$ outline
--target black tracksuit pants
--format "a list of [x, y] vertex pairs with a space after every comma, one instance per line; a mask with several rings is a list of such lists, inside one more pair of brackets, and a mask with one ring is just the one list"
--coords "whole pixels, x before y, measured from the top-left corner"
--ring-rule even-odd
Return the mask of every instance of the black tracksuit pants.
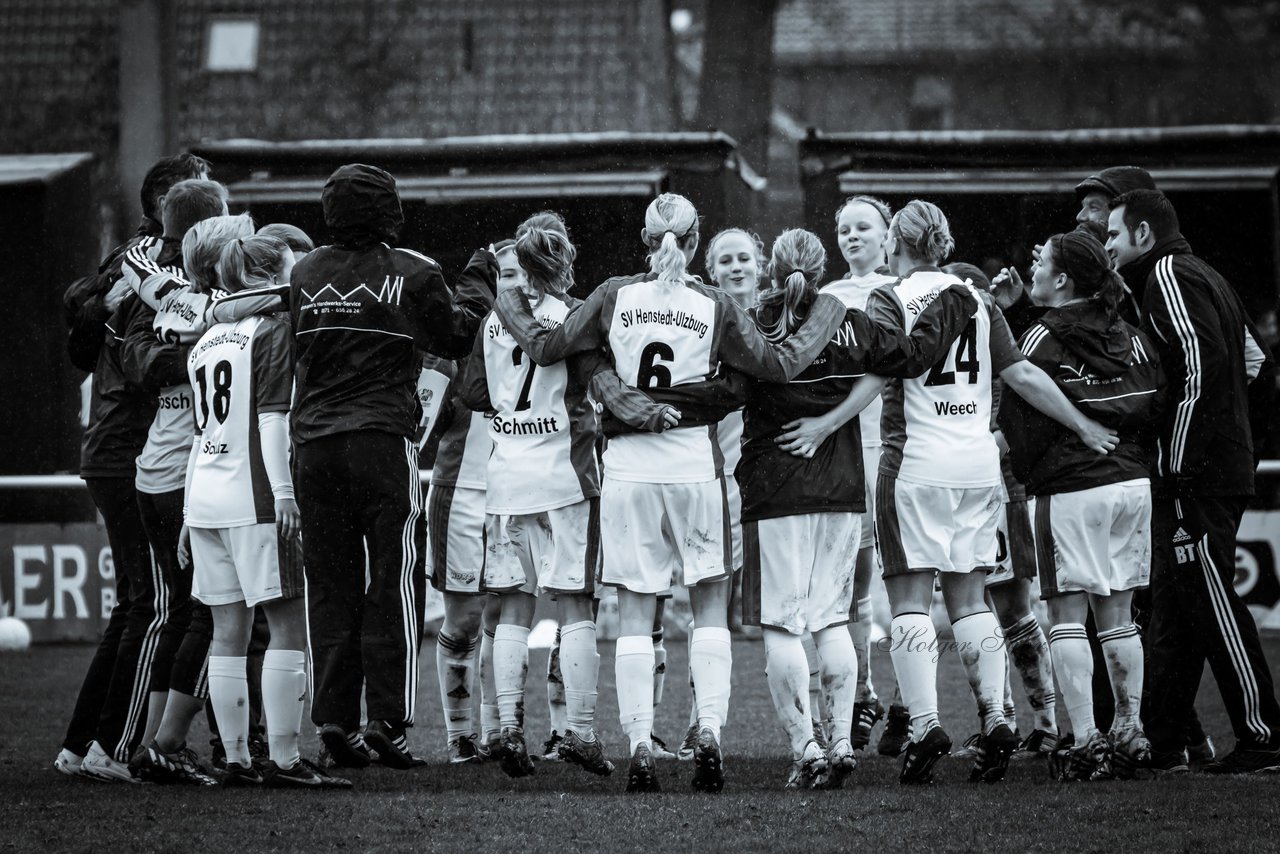
[[1203, 497], [1175, 499], [1156, 496], [1153, 501], [1152, 529], [1153, 551], [1150, 624], [1147, 639], [1148, 656], [1143, 706], [1145, 730], [1156, 751], [1177, 753], [1185, 747], [1185, 733], [1206, 658], [1211, 667], [1240, 748], [1280, 746], [1280, 707], [1253, 617], [1233, 588], [1236, 533], [1248, 500], [1243, 497]]
[[359, 725], [362, 679], [369, 719], [407, 726], [413, 724], [418, 674], [418, 649], [425, 604], [425, 528], [415, 444], [406, 438], [377, 431], [353, 431], [298, 443], [295, 453], [295, 488], [302, 515], [304, 560], [308, 589], [308, 613], [315, 683], [312, 717], [315, 725], [338, 724], [351, 731]]
[[[170, 688], [176, 653], [188, 631], [192, 617], [192, 569], [183, 570], [179, 565], [177, 551], [183, 520], [184, 489], [152, 495], [139, 490], [137, 497], [142, 523], [162, 579], [168, 588], [168, 616], [160, 630], [155, 649], [149, 691], [154, 692], [167, 692]], [[179, 681], [190, 681], [190, 674], [182, 674]]]

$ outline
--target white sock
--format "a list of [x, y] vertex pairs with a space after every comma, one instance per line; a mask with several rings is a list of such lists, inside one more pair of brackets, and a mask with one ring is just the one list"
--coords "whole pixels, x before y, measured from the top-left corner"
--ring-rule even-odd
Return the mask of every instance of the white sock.
[[264, 654], [261, 680], [262, 702], [271, 760], [280, 768], [292, 768], [300, 760], [299, 741], [307, 690], [306, 656], [303, 650], [267, 649]]
[[983, 725], [983, 732], [988, 734], [998, 725], [1006, 722], [1004, 715], [1004, 694], [1007, 670], [1002, 631], [997, 618], [990, 610], [983, 610], [956, 620], [952, 624], [958, 653], [967, 673]]
[[1120, 732], [1135, 728], [1141, 729], [1140, 712], [1144, 673], [1143, 649], [1136, 625], [1131, 623], [1111, 630], [1098, 632], [1115, 700], [1115, 712], [1112, 732]]
[[663, 629], [659, 628], [652, 633], [652, 638], [654, 646], [655, 661], [653, 675], [653, 689], [655, 710], [662, 702], [664, 691], [667, 662], [667, 652], [665, 648]]
[[562, 641], [560, 658], [567, 715], [567, 728], [586, 741], [591, 741], [595, 737], [593, 725], [598, 692], [599, 655], [597, 651], [596, 634], [596, 624], [590, 620], [562, 626]]
[[856, 698], [857, 702], [869, 703], [876, 699], [876, 694], [869, 669], [870, 659], [870, 638], [874, 615], [870, 595], [856, 601], [857, 619], [851, 622], [848, 627], [854, 646], [857, 659], [857, 689]]
[[1076, 745], [1083, 745], [1097, 730], [1094, 716], [1092, 683], [1093, 673], [1093, 658], [1084, 626], [1078, 623], [1063, 623], [1050, 628], [1049, 643], [1054, 669], [1073, 729]]
[[1013, 669], [1009, 660], [1007, 649], [1005, 651], [1005, 666], [1004, 671], [1005, 675], [1004, 679], [1002, 697], [1002, 709], [1006, 722], [1013, 726], [1016, 721], [1016, 707], [1012, 691], [1011, 674]]
[[653, 707], [652, 674], [654, 658], [652, 639], [649, 635], [618, 637], [615, 652], [615, 680], [618, 699], [620, 724], [630, 743], [630, 752], [634, 752], [640, 744], [650, 744], [653, 728]]
[[481, 741], [486, 744], [500, 733], [500, 720], [498, 712], [493, 661], [493, 633], [483, 629], [481, 638], [478, 665], [481, 688]]
[[690, 666], [697, 689], [698, 722], [700, 727], [708, 727], [719, 738], [721, 729], [727, 719], [731, 684], [732, 654], [730, 631], [726, 628], [694, 628]]
[[806, 632], [800, 639], [806, 658], [808, 673], [808, 703], [811, 715], [824, 724], [829, 719], [830, 711], [825, 705], [820, 687], [819, 667], [816, 644], [812, 633]]
[[555, 642], [548, 655], [547, 674], [547, 690], [548, 708], [551, 730], [563, 736], [568, 729], [568, 714], [566, 706], [566, 692], [563, 675], [562, 658], [562, 630], [557, 628]]
[[528, 666], [528, 638], [530, 630], [522, 626], [501, 623], [496, 628], [493, 645], [494, 675], [497, 701], [501, 728], [523, 728], [524, 719], [524, 697]]
[[918, 741], [933, 727], [939, 725], [936, 677], [938, 648], [936, 632], [929, 614], [912, 612], [894, 617], [891, 624], [891, 655], [903, 701], [911, 715], [913, 739]]
[[[692, 668], [690, 667], [688, 671], [688, 683], [690, 691], [691, 699], [689, 718], [689, 727], [696, 727], [698, 722], [696, 687], [694, 681]], [[692, 657], [693, 625], [690, 623], [689, 632], [686, 638], [687, 644], [687, 661], [692, 662]]]
[[832, 744], [841, 739], [851, 739], [854, 707], [857, 697], [857, 685], [858, 661], [857, 649], [847, 627], [840, 625], [820, 630], [814, 634], [821, 671], [822, 691], [826, 708], [831, 711], [832, 719], [828, 735]]
[[1030, 705], [1035, 716], [1035, 728], [1056, 734], [1056, 696], [1053, 683], [1053, 673], [1048, 644], [1040, 624], [1034, 615], [1029, 614], [1006, 631], [1006, 642], [1011, 662], [1018, 671]]
[[246, 656], [209, 656], [207, 669], [210, 700], [228, 761], [247, 767], [251, 767], [251, 758], [248, 749], [249, 719], [247, 665]]
[[766, 656], [766, 675], [775, 709], [790, 741], [793, 760], [800, 758], [808, 742], [814, 738], [808, 687], [808, 662], [801, 639], [784, 630], [765, 628], [763, 632]]
[[441, 631], [437, 639], [436, 658], [439, 688], [449, 742], [475, 733], [473, 722], [473, 686], [478, 638], [456, 637]]

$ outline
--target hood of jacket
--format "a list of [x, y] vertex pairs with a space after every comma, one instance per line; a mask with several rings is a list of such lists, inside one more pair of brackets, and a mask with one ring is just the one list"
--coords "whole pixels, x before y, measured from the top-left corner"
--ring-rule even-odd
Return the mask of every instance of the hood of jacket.
[[1126, 324], [1118, 317], [1109, 317], [1104, 309], [1094, 301], [1086, 301], [1050, 310], [1039, 320], [1066, 349], [1083, 361], [1093, 373], [1108, 378], [1120, 376], [1127, 371], [1133, 346]]
[[324, 186], [321, 199], [325, 222], [334, 244], [346, 249], [364, 249], [382, 243], [394, 243], [405, 220], [394, 177], [380, 168], [363, 164], [349, 164], [341, 167], [332, 174]]
[[1189, 244], [1181, 234], [1177, 233], [1158, 241], [1148, 253], [1121, 267], [1117, 271], [1130, 289], [1136, 292], [1142, 292], [1158, 261], [1163, 257], [1176, 254], [1191, 254], [1192, 250]]

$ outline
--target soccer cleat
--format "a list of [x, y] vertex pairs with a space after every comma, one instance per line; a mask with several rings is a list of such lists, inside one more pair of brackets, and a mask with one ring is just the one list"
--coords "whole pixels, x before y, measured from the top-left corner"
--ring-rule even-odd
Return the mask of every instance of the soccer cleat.
[[1071, 752], [1074, 747], [1074, 734], [1066, 733], [1059, 738], [1053, 750], [1048, 757], [1048, 771], [1051, 779], [1060, 781], [1068, 779], [1066, 775], [1069, 769], [1071, 757]]
[[982, 733], [980, 732], [972, 735], [965, 739], [961, 747], [950, 754], [952, 758], [964, 760], [971, 759], [976, 759], [980, 754], [980, 744], [982, 737]]
[[792, 762], [785, 788], [789, 790], [802, 789], [812, 789], [816, 787], [819, 781], [826, 778], [828, 770], [828, 763], [825, 753], [815, 740], [811, 740], [806, 745], [801, 757]]
[[348, 733], [342, 726], [335, 724], [325, 724], [320, 729], [319, 736], [327, 755], [328, 760], [327, 764], [322, 756], [319, 764], [323, 767], [364, 768], [370, 766], [371, 758], [368, 748], [359, 732]]
[[352, 782], [348, 779], [330, 775], [312, 763], [302, 759], [289, 768], [281, 768], [274, 761], [268, 760], [261, 775], [266, 786], [281, 788], [346, 789], [352, 788]]
[[921, 740], [909, 742], [903, 754], [903, 761], [899, 779], [901, 784], [912, 785], [926, 784], [932, 782], [932, 770], [937, 761], [942, 757], [949, 754], [952, 742], [940, 725], [934, 725]]
[[1025, 759], [1043, 759], [1048, 757], [1053, 753], [1058, 741], [1057, 734], [1044, 730], [1036, 729], [1020, 743], [1014, 758]]
[[1186, 750], [1188, 767], [1199, 771], [1205, 766], [1213, 762], [1216, 757], [1215, 747], [1211, 739], [1206, 735], [1202, 741], [1188, 746]]
[[535, 770], [528, 753], [523, 731], [514, 727], [504, 727], [501, 734], [500, 750], [498, 756], [501, 769], [510, 777], [517, 778], [532, 775]]
[[1218, 760], [1204, 766], [1203, 771], [1208, 774], [1231, 775], [1261, 772], [1280, 772], [1280, 749], [1272, 748], [1252, 748], [1237, 746], [1235, 749]]
[[1054, 754], [1058, 771], [1057, 779], [1064, 782], [1071, 781], [1089, 781], [1110, 779], [1110, 746], [1106, 737], [1096, 732], [1082, 745], [1077, 745], [1063, 738]]
[[857, 757], [854, 749], [850, 741], [841, 738], [827, 751], [827, 760], [828, 770], [825, 778], [819, 781], [818, 788], [829, 789], [833, 790], [842, 788], [844, 782], [857, 767]]
[[588, 741], [583, 739], [571, 730], [566, 732], [559, 747], [559, 758], [578, 765], [594, 775], [607, 776], [612, 774], [615, 765], [604, 756], [604, 746], [602, 740], [597, 736]]
[[476, 743], [477, 757], [480, 762], [484, 762], [495, 761], [500, 758], [502, 750], [500, 734], [495, 733], [487, 740], [481, 740]]
[[98, 742], [94, 740], [81, 764], [81, 774], [96, 780], [111, 782], [122, 782], [136, 784], [141, 782], [128, 765], [115, 759], [107, 754]]
[[461, 764], [482, 761], [478, 745], [478, 736], [474, 735], [460, 736], [449, 741], [447, 747], [448, 760], [450, 764]]
[[1001, 781], [1006, 773], [1011, 755], [1018, 747], [1018, 738], [1006, 723], [1002, 723], [994, 727], [991, 733], [982, 736], [978, 742], [978, 752], [970, 776], [970, 782], [982, 782], [993, 783]]
[[715, 734], [709, 727], [702, 727], [699, 732], [694, 754], [695, 767], [691, 787], [696, 791], [716, 793], [723, 789], [724, 780], [722, 752]]
[[244, 766], [234, 762], [227, 762], [221, 778], [221, 785], [231, 787], [240, 786], [251, 787], [263, 785], [264, 780], [258, 769], [252, 766]]
[[817, 720], [811, 720], [811, 729], [813, 734], [813, 738], [823, 752], [827, 750], [829, 746], [827, 739], [827, 728], [824, 723]]
[[153, 742], [141, 750], [134, 763], [140, 777], [145, 781], [160, 784], [180, 784], [210, 786], [217, 785], [217, 780], [200, 768], [193, 751], [184, 748], [170, 753], [163, 751]]
[[904, 707], [896, 704], [890, 706], [885, 726], [877, 746], [877, 751], [880, 755], [889, 756], [900, 756], [906, 748], [910, 738], [910, 712]]
[[65, 775], [70, 776], [84, 776], [82, 766], [84, 758], [76, 754], [67, 748], [63, 748], [55, 759], [53, 765], [56, 770]]
[[649, 744], [641, 743], [634, 751], [630, 762], [626, 792], [631, 793], [660, 792], [661, 788], [656, 773], [656, 769]]
[[1152, 750], [1150, 743], [1140, 729], [1133, 727], [1120, 732], [1113, 732], [1108, 735], [1109, 743], [1110, 770], [1116, 779], [1133, 779], [1137, 774], [1138, 770], [1151, 768]]
[[221, 771], [226, 769], [226, 758], [225, 747], [222, 742], [220, 736], [215, 735], [210, 738], [211, 755], [210, 758], [211, 763], [215, 770]]
[[539, 758], [546, 761], [561, 761], [560, 748], [566, 739], [558, 731], [552, 730], [547, 740], [545, 741]]
[[681, 761], [689, 761], [693, 760], [696, 748], [699, 730], [698, 725], [696, 724], [690, 726], [681, 744], [676, 753], [677, 759]]
[[869, 701], [855, 703], [854, 710], [855, 718], [851, 744], [853, 750], [858, 751], [866, 748], [869, 744], [873, 728], [876, 723], [885, 717], [885, 709], [877, 697]]
[[378, 761], [384, 766], [398, 770], [406, 770], [425, 765], [426, 760], [413, 755], [408, 747], [404, 727], [380, 720], [370, 720], [364, 729], [364, 740], [367, 745], [378, 753]]
[[1153, 750], [1147, 767], [1158, 777], [1162, 776], [1188, 773], [1190, 769], [1184, 752], [1177, 752], [1173, 751], [1165, 752]]
[[676, 754], [670, 751], [664, 741], [651, 733], [650, 740], [652, 747], [651, 752], [654, 760], [664, 760], [677, 759]]

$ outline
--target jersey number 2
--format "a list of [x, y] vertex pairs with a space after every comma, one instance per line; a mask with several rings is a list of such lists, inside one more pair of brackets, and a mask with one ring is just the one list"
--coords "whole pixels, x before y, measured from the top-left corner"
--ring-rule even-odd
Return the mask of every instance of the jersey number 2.
[[956, 373], [968, 373], [967, 384], [977, 384], [980, 365], [976, 351], [976, 322], [971, 320], [958, 337], [952, 349], [954, 356], [954, 370], [942, 370], [950, 358], [944, 358], [933, 366], [925, 382], [926, 386], [952, 385], [957, 383]]
[[[530, 409], [531, 405], [530, 395], [532, 382], [537, 364], [530, 360], [529, 367], [522, 386], [514, 411], [518, 412]], [[512, 353], [513, 366], [519, 367], [523, 360], [523, 350], [517, 346]]]
[[232, 373], [231, 365], [226, 359], [216, 363], [213, 370], [213, 378], [212, 397], [210, 397], [205, 365], [197, 367], [196, 378], [199, 386], [200, 410], [198, 428], [203, 431], [208, 422], [210, 410], [219, 423], [224, 423], [229, 413]]

